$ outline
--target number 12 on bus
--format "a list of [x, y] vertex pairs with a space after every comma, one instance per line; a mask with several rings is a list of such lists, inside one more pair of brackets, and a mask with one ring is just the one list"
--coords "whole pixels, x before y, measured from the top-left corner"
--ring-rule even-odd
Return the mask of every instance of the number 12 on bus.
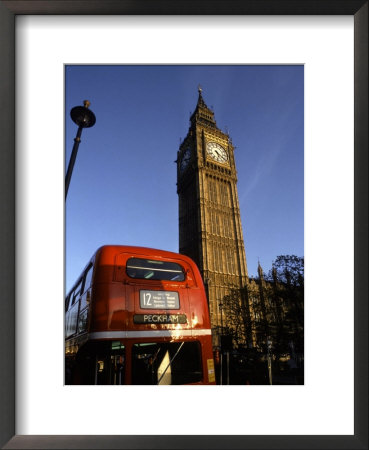
[[65, 384], [124, 384], [153, 385], [184, 384], [215, 384], [215, 378], [210, 321], [207, 300], [201, 276], [195, 263], [186, 256], [170, 252], [140, 247], [120, 246], [102, 246], [93, 256], [66, 298], [65, 305], [66, 316], [65, 321]]

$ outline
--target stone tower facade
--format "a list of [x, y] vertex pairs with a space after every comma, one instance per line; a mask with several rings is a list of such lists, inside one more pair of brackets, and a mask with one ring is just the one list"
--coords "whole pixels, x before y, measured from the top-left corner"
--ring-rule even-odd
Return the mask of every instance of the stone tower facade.
[[191, 116], [188, 133], [180, 145], [177, 155], [177, 191], [179, 198], [179, 252], [192, 258], [198, 265], [207, 290], [212, 327], [215, 338], [214, 345], [219, 345], [220, 328], [225, 320], [223, 302], [232, 289], [241, 290], [247, 284], [247, 269], [237, 189], [237, 174], [234, 155], [234, 147], [229, 136], [217, 127], [213, 111], [205, 104], [200, 86], [196, 109]]

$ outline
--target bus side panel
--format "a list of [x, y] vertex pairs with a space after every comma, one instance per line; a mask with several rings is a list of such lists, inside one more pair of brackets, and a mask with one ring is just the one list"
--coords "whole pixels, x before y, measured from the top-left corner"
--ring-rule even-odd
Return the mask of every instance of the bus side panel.
[[215, 372], [215, 368], [213, 356], [212, 345], [212, 338], [210, 334], [209, 336], [205, 336], [202, 340], [203, 369], [204, 375], [204, 384], [216, 384]]
[[92, 301], [92, 317], [90, 325], [90, 331], [126, 330], [127, 325], [126, 320], [126, 286], [120, 283], [100, 283], [94, 285]]
[[192, 328], [196, 329], [211, 329], [207, 305], [207, 301], [205, 292], [203, 289], [195, 288], [187, 288], [189, 300], [189, 306], [191, 313]]

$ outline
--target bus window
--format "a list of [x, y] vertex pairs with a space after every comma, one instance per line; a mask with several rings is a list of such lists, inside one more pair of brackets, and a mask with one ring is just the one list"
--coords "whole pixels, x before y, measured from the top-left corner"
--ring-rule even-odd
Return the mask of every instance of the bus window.
[[65, 311], [68, 311], [70, 298], [70, 296], [69, 294], [66, 298], [65, 303]]
[[183, 268], [178, 264], [173, 262], [135, 258], [130, 258], [127, 262], [127, 275], [132, 278], [150, 280], [185, 281], [185, 274]]
[[74, 304], [79, 297], [81, 293], [82, 281], [82, 279], [76, 287], [71, 294], [71, 304], [69, 305], [74, 305]]
[[68, 337], [76, 333], [77, 329], [78, 309], [78, 303], [68, 311], [66, 322], [66, 337]]
[[132, 348], [132, 384], [141, 385], [171, 384], [175, 385], [193, 383], [201, 381], [203, 377], [201, 359], [200, 342], [159, 342], [157, 343], [148, 343], [134, 344]]
[[114, 343], [114, 342], [109, 342], [102, 346], [98, 352], [96, 358], [96, 373], [95, 384], [102, 385], [110, 384], [111, 385], [119, 385], [124, 384], [125, 353], [125, 347], [119, 341]]
[[81, 310], [83, 309], [89, 304], [91, 296], [91, 290], [89, 289], [91, 286], [93, 267], [94, 266], [90, 265], [85, 273], [83, 290], [82, 288], [81, 291], [81, 304], [80, 306]]
[[110, 342], [86, 343], [77, 355], [74, 367], [68, 367], [68, 372], [66, 376], [66, 384], [96, 385], [122, 385], [125, 381], [125, 346], [119, 342], [111, 341]]
[[82, 333], [86, 331], [87, 329], [88, 310], [87, 308], [83, 310], [85, 311], [80, 312], [78, 322], [78, 333]]
[[91, 285], [93, 269], [93, 266], [91, 265], [88, 269], [85, 276], [85, 279], [83, 291], [84, 293]]

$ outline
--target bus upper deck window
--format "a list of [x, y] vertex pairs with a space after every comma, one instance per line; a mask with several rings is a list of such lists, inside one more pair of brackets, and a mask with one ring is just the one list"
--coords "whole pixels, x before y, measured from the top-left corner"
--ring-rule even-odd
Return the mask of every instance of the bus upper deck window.
[[129, 277], [134, 278], [149, 280], [185, 281], [185, 270], [178, 264], [173, 262], [135, 258], [130, 258], [127, 262], [126, 270]]

